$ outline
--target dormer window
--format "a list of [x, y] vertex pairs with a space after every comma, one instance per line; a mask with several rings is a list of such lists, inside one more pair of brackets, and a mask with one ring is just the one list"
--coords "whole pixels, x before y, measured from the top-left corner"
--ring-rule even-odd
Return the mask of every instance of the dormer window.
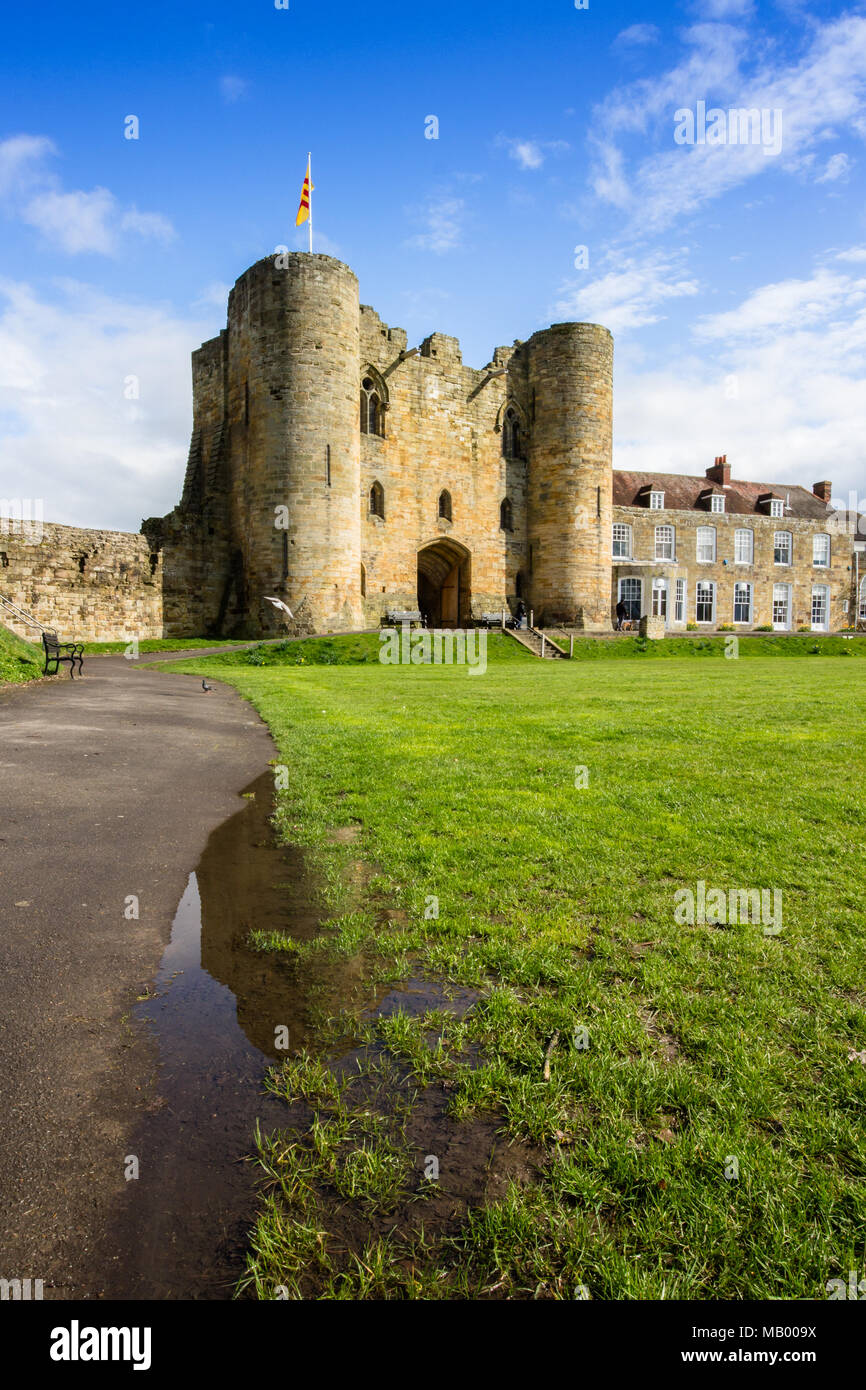
[[660, 510], [664, 509], [665, 501], [665, 492], [652, 490], [649, 494], [649, 508], [655, 510]]
[[782, 499], [778, 498], [771, 498], [769, 503], [770, 507], [770, 516], [773, 518], [782, 518], [784, 509], [784, 504]]
[[714, 513], [724, 513], [726, 497], [722, 494], [713, 493], [710, 497], [710, 510]]

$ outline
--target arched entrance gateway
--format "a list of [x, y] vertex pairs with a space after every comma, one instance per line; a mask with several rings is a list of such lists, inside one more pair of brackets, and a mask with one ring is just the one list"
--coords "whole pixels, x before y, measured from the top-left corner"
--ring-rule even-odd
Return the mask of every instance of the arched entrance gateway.
[[471, 555], [467, 548], [450, 538], [441, 538], [423, 546], [418, 553], [418, 573], [417, 580], [418, 608], [430, 628], [451, 628], [468, 626], [471, 615]]

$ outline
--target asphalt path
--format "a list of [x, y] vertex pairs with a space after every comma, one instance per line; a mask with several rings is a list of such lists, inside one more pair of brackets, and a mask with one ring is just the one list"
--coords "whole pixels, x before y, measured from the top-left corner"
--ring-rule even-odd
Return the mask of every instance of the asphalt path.
[[84, 679], [59, 678], [0, 691], [0, 1278], [43, 1279], [45, 1298], [100, 1297], [97, 1249], [112, 1208], [123, 1190], [126, 1142], [149, 1105], [155, 1082], [155, 1043], [130, 1019], [134, 1002], [152, 982], [181, 896], [211, 831], [242, 805], [239, 794], [273, 759], [275, 749], [264, 722], [230, 687], [218, 684], [206, 694], [198, 677], [148, 669], [152, 662], [190, 658], [188, 651], [128, 661], [120, 655], [85, 660]]

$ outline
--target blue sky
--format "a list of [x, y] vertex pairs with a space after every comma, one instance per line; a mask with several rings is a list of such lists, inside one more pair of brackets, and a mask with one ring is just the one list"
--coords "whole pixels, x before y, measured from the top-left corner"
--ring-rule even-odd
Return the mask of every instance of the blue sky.
[[[189, 352], [224, 324], [226, 290], [250, 263], [281, 245], [306, 246], [293, 224], [308, 148], [314, 152], [316, 246], [349, 262], [360, 278], [362, 299], [416, 342], [434, 329], [457, 335], [469, 365], [486, 364], [494, 348], [561, 318], [604, 322], [616, 337], [615, 466], [700, 473], [717, 453], [727, 453], [736, 476], [809, 485], [828, 476], [841, 499], [866, 493], [866, 7], [722, 0], [654, 7], [594, 0], [583, 10], [569, 0], [356, 5], [326, 0], [292, 0], [284, 11], [267, 0], [242, 4], [39, 5], [7, 12], [0, 65], [0, 495], [43, 498], [46, 519], [136, 530], [141, 517], [170, 510], [179, 496], [190, 428]], [[779, 149], [732, 139], [729, 121], [723, 143], [677, 144], [675, 112], [754, 107], [780, 123]], [[123, 139], [127, 115], [140, 119], [140, 139]], [[438, 140], [424, 138], [429, 116], [438, 117]]]

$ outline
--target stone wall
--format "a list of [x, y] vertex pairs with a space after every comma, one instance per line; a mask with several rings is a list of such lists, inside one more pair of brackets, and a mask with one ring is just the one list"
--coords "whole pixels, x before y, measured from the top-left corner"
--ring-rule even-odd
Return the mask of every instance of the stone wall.
[[[480, 370], [464, 366], [458, 341], [438, 332], [410, 349], [403, 329], [388, 327], [369, 306], [359, 306], [357, 280], [350, 268], [328, 256], [293, 253], [260, 261], [239, 278], [229, 298], [227, 329], [193, 356], [194, 422], [182, 502], [169, 517], [144, 523], [145, 532], [164, 550], [166, 633], [267, 635], [283, 625], [266, 596], [286, 601], [306, 628], [322, 631], [378, 624], [388, 608], [415, 609], [426, 584], [438, 620], [466, 622], [525, 598], [550, 616], [575, 617], [589, 627], [604, 622], [609, 584], [612, 341], [607, 330], [591, 325], [558, 325], [512, 347], [500, 347]], [[384, 409], [378, 433], [360, 430], [360, 387], [371, 376]], [[508, 409], [517, 412], [519, 444], [502, 425]], [[534, 526], [536, 574], [530, 574], [530, 526]], [[383, 505], [370, 506], [374, 487]]]
[[360, 525], [359, 358], [359, 312], [357, 279], [348, 267], [330, 257], [293, 254], [259, 261], [239, 278], [229, 297], [227, 328], [193, 355], [194, 420], [182, 502], [168, 518], [148, 520], [144, 527], [165, 550], [166, 633], [267, 635], [281, 630], [282, 620], [267, 598], [273, 595], [287, 604], [310, 631], [362, 626]]
[[[843, 627], [852, 617], [851, 538], [834, 536], [830, 571], [811, 566], [811, 535], [833, 522], [747, 517], [756, 539], [753, 565], [735, 566], [732, 534], [745, 516], [613, 506], [612, 433], [612, 336], [599, 324], [556, 324], [513, 346], [496, 348], [489, 363], [478, 369], [465, 366], [457, 339], [435, 332], [417, 346], [358, 300], [357, 278], [348, 267], [328, 256], [292, 253], [259, 261], [239, 278], [229, 297], [227, 328], [193, 355], [194, 421], [182, 501], [169, 517], [143, 522], [143, 530], [163, 556], [166, 635], [269, 635], [284, 629], [284, 619], [266, 600], [273, 595], [292, 607], [304, 630], [329, 631], [377, 625], [388, 609], [423, 609], [432, 622], [466, 622], [524, 598], [540, 623], [569, 622], [591, 631], [609, 630], [620, 575], [643, 581], [643, 609], [649, 612], [652, 578], [670, 580], [670, 626], [677, 578], [686, 581], [685, 623], [695, 621], [695, 584], [704, 577], [717, 585], [715, 625], [732, 623], [734, 583], [740, 578], [753, 584], [752, 627], [771, 624], [773, 583], [792, 583], [791, 628], [810, 625], [812, 585], [830, 585], [829, 627]], [[369, 376], [384, 412], [372, 433], [359, 427], [361, 384]], [[611, 527], [618, 518], [634, 527], [634, 552], [628, 561], [612, 560]], [[675, 561], [654, 560], [653, 527], [667, 522], [678, 530]], [[717, 561], [696, 564], [694, 530], [707, 523], [717, 526]], [[784, 571], [773, 563], [773, 532], [778, 528], [794, 532], [794, 563]], [[506, 424], [511, 411], [518, 425], [518, 444]]]
[[[78, 528], [48, 523], [35, 527], [0, 519], [0, 594], [69, 640], [99, 641], [162, 637], [162, 560], [144, 535]], [[0, 620], [21, 636], [38, 642], [39, 633], [1, 613]]]
[[613, 340], [608, 329], [594, 324], [562, 323], [534, 334], [513, 356], [510, 375], [518, 379], [527, 408], [529, 501], [528, 512], [530, 602], [540, 623], [571, 622], [589, 631], [609, 628], [608, 599], [611, 555]]
[[[526, 569], [526, 459], [504, 456], [500, 417], [510, 390], [505, 371], [513, 349], [498, 347], [489, 365], [479, 370], [464, 366], [458, 340], [439, 333], [431, 335], [412, 356], [402, 356], [408, 346], [404, 330], [385, 326], [373, 309], [361, 307], [361, 379], [373, 367], [386, 401], [384, 435], [361, 434], [361, 491], [359, 499], [365, 586], [365, 616], [368, 623], [377, 623], [387, 607], [416, 608], [418, 601], [418, 555], [434, 575], [451, 560], [461, 571], [460, 621], [503, 607], [516, 590], [518, 572]], [[384, 519], [370, 510], [372, 484], [379, 483], [384, 492]], [[512, 504], [511, 530], [500, 527], [500, 505], [507, 496]], [[441, 492], [450, 493], [451, 520], [438, 514]]]

